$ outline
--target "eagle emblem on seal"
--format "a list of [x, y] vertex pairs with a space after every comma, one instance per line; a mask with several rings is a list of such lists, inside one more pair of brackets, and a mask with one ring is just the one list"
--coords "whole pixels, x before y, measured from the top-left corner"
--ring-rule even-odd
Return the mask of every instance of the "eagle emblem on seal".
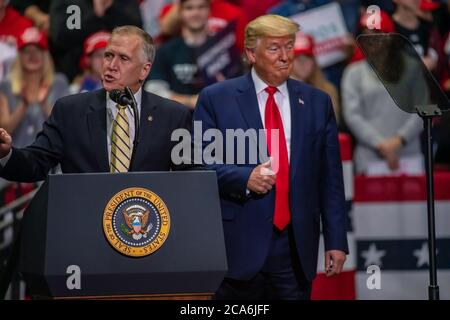
[[123, 210], [122, 211], [123, 217], [128, 228], [122, 228], [123, 232], [127, 234], [127, 235], [131, 235], [134, 240], [140, 240], [142, 237], [147, 238], [148, 233], [153, 227], [151, 223], [148, 223], [149, 219], [150, 211], [144, 207], [137, 205], [135, 205]]

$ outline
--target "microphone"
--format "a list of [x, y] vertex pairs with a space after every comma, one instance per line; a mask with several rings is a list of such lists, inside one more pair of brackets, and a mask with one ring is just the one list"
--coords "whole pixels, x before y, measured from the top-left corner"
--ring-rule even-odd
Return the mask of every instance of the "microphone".
[[133, 103], [132, 99], [129, 98], [127, 94], [119, 89], [114, 89], [109, 92], [110, 99], [121, 105], [132, 105]]

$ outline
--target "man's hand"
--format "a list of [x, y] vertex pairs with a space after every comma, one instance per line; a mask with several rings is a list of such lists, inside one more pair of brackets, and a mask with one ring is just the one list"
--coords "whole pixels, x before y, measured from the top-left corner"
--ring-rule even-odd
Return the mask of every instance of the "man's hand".
[[271, 190], [276, 180], [276, 176], [273, 172], [271, 168], [271, 160], [255, 167], [250, 175], [247, 185], [247, 187], [249, 190], [258, 194], [264, 194]]
[[325, 252], [325, 268], [326, 276], [328, 277], [339, 274], [342, 271], [344, 263], [346, 259], [346, 255], [345, 252], [338, 250], [330, 250]]
[[11, 136], [7, 133], [7, 131], [2, 128], [0, 128], [0, 159], [6, 157], [9, 153], [11, 149], [12, 145], [12, 140]]

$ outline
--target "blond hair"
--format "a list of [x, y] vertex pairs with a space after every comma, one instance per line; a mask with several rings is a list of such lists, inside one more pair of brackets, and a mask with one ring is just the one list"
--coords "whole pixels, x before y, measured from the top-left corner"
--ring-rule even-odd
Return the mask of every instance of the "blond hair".
[[252, 49], [256, 48], [257, 40], [263, 37], [280, 37], [291, 36], [295, 39], [295, 35], [299, 30], [299, 25], [290, 19], [278, 15], [270, 14], [268, 15], [264, 15], [257, 18], [248, 23], [245, 30], [245, 37], [244, 44], [246, 48]]
[[115, 27], [112, 31], [110, 41], [114, 35], [133, 35], [137, 36], [141, 39], [142, 43], [142, 48], [144, 56], [144, 60], [148, 62], [153, 63], [155, 58], [156, 50], [155, 44], [152, 37], [146, 32], [140, 28], [132, 25], [126, 25], [124, 26]]
[[[9, 77], [11, 84], [12, 91], [14, 95], [21, 95], [25, 84], [25, 76], [21, 60], [19, 55], [18, 55], [12, 65]], [[55, 75], [54, 66], [52, 59], [50, 55], [49, 51], [44, 51], [44, 61], [40, 86], [49, 88], [53, 85]]]

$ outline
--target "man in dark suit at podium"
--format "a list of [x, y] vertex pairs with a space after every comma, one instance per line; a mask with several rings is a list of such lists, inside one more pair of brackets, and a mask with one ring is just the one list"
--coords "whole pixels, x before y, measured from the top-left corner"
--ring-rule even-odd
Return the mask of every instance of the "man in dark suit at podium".
[[[88, 93], [77, 94], [59, 99], [55, 104], [48, 120], [44, 123], [43, 128], [32, 145], [22, 149], [15, 149], [11, 137], [4, 129], [0, 129], [0, 176], [9, 180], [25, 182], [44, 180], [50, 169], [60, 164], [63, 173], [114, 172], [143, 171], [164, 171], [178, 168], [171, 160], [171, 151], [175, 143], [171, 141], [172, 131], [178, 128], [191, 128], [191, 114], [187, 108], [177, 103], [143, 91], [142, 86], [150, 71], [155, 54], [155, 46], [150, 35], [135, 26], [123, 26], [114, 29], [104, 55], [102, 80], [104, 89]], [[133, 154], [133, 141], [135, 133], [134, 115], [130, 106], [121, 106], [111, 100], [109, 92], [114, 89], [123, 89], [128, 86], [136, 98], [140, 125], [139, 142]]]
[[[268, 14], [255, 19], [247, 26], [245, 36], [245, 51], [253, 69], [247, 75], [212, 85], [201, 92], [194, 114], [194, 120], [202, 122], [202, 130], [217, 129], [223, 134], [226, 148], [223, 153], [227, 161], [207, 166], [216, 171], [221, 195], [221, 206], [229, 272], [216, 294], [217, 299], [310, 299], [311, 283], [316, 274], [321, 219], [325, 244], [325, 256], [327, 275], [331, 276], [340, 273], [348, 251], [346, 234], [344, 189], [336, 122], [330, 97], [317, 89], [289, 78], [292, 67], [294, 43], [298, 25], [287, 18]], [[240, 149], [236, 146], [234, 135], [231, 140], [225, 132], [230, 129], [243, 131], [267, 129], [267, 145], [272, 161], [259, 160], [259, 164], [250, 162], [253, 139], [250, 133], [246, 143], [250, 148]], [[278, 129], [278, 151], [271, 152], [272, 143], [268, 140], [277, 138], [268, 133]], [[234, 163], [228, 163], [229, 150], [234, 150]], [[257, 148], [262, 153], [259, 142]], [[239, 164], [238, 158], [245, 160]]]

